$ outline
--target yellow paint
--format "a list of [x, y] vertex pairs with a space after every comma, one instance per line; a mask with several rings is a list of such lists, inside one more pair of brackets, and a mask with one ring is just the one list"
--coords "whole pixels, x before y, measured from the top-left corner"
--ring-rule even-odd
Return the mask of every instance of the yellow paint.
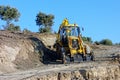
[[[75, 37], [77, 36], [69, 36], [67, 37], [69, 42], [68, 46], [70, 47], [65, 47], [65, 50], [70, 51], [71, 56], [74, 56], [76, 54], [84, 54], [85, 56], [86, 52], [85, 54], [85, 49], [83, 45], [83, 42], [81, 36]], [[65, 45], [61, 43], [63, 42], [60, 42], [60, 30], [65, 27], [65, 28], [68, 27], [67, 32], [70, 31], [69, 28], [70, 27], [78, 27], [78, 25], [76, 24], [69, 24], [69, 21], [66, 19], [65, 18], [59, 28], [59, 30], [57, 36], [57, 42], [55, 43], [59, 43], [60, 47], [61, 46]], [[77, 49], [72, 48], [72, 39], [78, 39], [79, 45], [79, 46], [81, 48]]]

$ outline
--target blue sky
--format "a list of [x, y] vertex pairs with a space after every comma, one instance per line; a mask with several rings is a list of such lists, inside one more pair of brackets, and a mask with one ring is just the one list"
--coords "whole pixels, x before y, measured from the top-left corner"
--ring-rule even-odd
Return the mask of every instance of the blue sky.
[[[54, 31], [57, 31], [59, 27], [59, 26], [64, 18], [68, 18], [71, 24], [72, 23], [77, 23], [80, 27], [84, 27], [84, 32], [82, 32], [83, 36], [87, 36], [92, 38], [94, 42], [95, 40], [99, 41], [106, 38], [112, 40], [114, 43], [119, 42], [120, 42], [120, 36], [119, 38], [120, 30], [120, 0], [57, 0], [59, 1], [51, 0], [0, 0], [0, 5], [9, 5], [9, 6], [17, 8], [21, 14], [20, 19], [19, 17], [19, 22], [15, 23], [16, 25], [20, 25], [22, 30], [23, 29], [26, 28], [34, 32], [37, 32], [38, 30], [38, 25], [37, 27], [35, 21], [37, 13], [41, 11], [47, 14], [51, 14], [55, 15], [54, 23], [53, 27], [52, 27]], [[4, 22], [0, 20], [0, 26], [6, 23], [4, 23]]]

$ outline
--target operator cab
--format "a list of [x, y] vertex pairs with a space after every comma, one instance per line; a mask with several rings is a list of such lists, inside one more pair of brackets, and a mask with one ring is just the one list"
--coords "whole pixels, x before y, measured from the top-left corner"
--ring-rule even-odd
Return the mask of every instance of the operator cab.
[[61, 28], [60, 33], [60, 37], [61, 35], [60, 39], [63, 44], [67, 44], [65, 46], [69, 45], [68, 44], [68, 37], [71, 37], [78, 38], [78, 37], [80, 34], [80, 28], [77, 26], [72, 26], [74, 25], [70, 26], [72, 25], [68, 26], [63, 26], [65, 27]]
[[62, 36], [66, 37], [69, 36], [73, 36], [78, 37], [80, 34], [80, 28], [77, 26], [67, 26], [63, 27], [60, 31], [61, 38]]
[[79, 27], [70, 27], [67, 31], [68, 35], [66, 36], [73, 36], [77, 37], [81, 34], [80, 33]]

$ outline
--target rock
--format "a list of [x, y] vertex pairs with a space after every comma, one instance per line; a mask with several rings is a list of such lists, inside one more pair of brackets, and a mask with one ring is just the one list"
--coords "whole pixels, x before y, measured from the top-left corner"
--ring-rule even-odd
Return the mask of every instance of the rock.
[[115, 66], [101, 66], [85, 69], [83, 69], [71, 71], [63, 71], [57, 72], [59, 73], [53, 72], [47, 73], [43, 75], [37, 74], [39, 75], [32, 76], [28, 78], [22, 80], [120, 80], [120, 74], [119, 76], [120, 72], [120, 64], [119, 66], [117, 65]]

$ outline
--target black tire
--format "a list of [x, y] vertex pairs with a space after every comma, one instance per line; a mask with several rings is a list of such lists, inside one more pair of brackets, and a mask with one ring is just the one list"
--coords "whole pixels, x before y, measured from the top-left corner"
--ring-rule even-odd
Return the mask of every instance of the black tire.
[[74, 57], [74, 62], [81, 62], [81, 55], [79, 54], [75, 54]]
[[62, 53], [62, 64], [65, 64], [66, 62], [66, 58], [65, 53]]
[[66, 62], [66, 57], [64, 48], [61, 48], [61, 52], [62, 64], [65, 64]]
[[70, 57], [70, 62], [74, 62], [74, 57]]
[[82, 56], [83, 61], [87, 61], [87, 58], [83, 53]]

